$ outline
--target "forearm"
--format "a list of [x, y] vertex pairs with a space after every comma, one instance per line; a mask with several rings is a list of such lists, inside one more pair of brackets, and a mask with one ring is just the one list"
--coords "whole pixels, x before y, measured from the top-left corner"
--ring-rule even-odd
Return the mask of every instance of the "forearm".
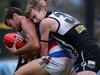
[[27, 43], [26, 45], [21, 48], [17, 49], [15, 53], [13, 53], [17, 55], [24, 54], [33, 53], [37, 53], [39, 51], [40, 47], [35, 45], [31, 43]]
[[43, 42], [39, 43], [41, 44], [41, 50], [40, 55], [42, 56], [44, 56], [48, 55], [48, 42]]

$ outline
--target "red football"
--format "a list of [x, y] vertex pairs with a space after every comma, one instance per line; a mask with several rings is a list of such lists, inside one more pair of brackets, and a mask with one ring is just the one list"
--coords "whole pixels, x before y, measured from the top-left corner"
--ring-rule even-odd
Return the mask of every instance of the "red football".
[[4, 39], [2, 40], [4, 40], [4, 44], [8, 47], [11, 48], [14, 44], [14, 42], [17, 49], [20, 48], [26, 44], [27, 42], [23, 36], [22, 38], [22, 36], [15, 33], [8, 33], [4, 35]]

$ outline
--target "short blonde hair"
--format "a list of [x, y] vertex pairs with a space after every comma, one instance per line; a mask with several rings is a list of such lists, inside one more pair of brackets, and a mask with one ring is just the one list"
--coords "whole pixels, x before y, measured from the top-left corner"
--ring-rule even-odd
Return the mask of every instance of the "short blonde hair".
[[39, 0], [28, 0], [26, 7], [25, 13], [26, 12], [28, 12], [32, 9], [38, 10], [38, 12], [41, 8], [41, 3], [40, 5]]

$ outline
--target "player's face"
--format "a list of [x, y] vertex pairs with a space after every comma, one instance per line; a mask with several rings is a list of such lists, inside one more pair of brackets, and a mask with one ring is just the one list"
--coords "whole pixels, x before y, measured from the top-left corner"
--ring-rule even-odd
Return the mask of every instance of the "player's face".
[[46, 6], [47, 5], [46, 0], [40, 0], [40, 4], [43, 4], [41, 5]]
[[17, 20], [12, 19], [8, 19], [10, 20], [7, 20], [7, 23], [9, 27], [16, 31], [18, 31], [19, 27], [19, 24], [15, 21]]
[[42, 10], [38, 11], [33, 9], [30, 11], [30, 17], [33, 21], [34, 23], [38, 23], [39, 22], [43, 19], [45, 15]]

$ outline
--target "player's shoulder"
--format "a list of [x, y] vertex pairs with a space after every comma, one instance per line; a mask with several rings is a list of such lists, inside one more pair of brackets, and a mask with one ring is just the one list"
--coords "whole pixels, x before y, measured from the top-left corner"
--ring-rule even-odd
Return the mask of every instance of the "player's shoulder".
[[65, 15], [70, 16], [72, 16], [68, 14], [63, 12], [55, 11], [53, 12], [51, 12], [53, 13], [49, 15], [49, 17], [54, 16], [59, 17], [61, 15], [65, 17], [67, 16]]
[[25, 17], [26, 18], [21, 19], [21, 22], [24, 23], [30, 23], [30, 20], [29, 19]]
[[41, 24], [48, 24], [46, 25], [56, 23], [56, 20], [52, 17], [50, 16], [53, 15], [56, 13], [58, 12], [56, 12], [50, 11], [50, 14], [41, 21]]
[[21, 20], [21, 25], [24, 26], [28, 27], [31, 26], [31, 27], [34, 26], [32, 21], [31, 20], [27, 18], [23, 18], [23, 20]]
[[63, 12], [52, 12], [51, 16], [50, 14], [49, 17], [56, 18], [60, 17], [62, 20], [62, 18], [66, 18], [70, 20], [77, 20], [74, 16]]
[[48, 18], [44, 18], [41, 22], [40, 25], [45, 26], [50, 26], [58, 23], [57, 22], [55, 19], [47, 17]]

